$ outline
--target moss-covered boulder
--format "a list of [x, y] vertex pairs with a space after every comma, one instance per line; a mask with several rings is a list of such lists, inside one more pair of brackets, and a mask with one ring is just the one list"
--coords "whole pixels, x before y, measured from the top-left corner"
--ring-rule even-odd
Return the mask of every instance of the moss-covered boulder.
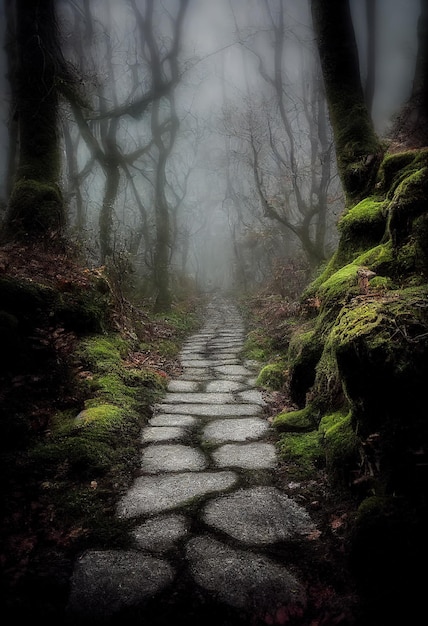
[[[306, 335], [299, 332], [292, 336], [288, 352], [289, 380], [293, 382], [294, 398], [299, 401], [300, 411], [283, 412], [273, 420], [273, 425], [287, 436], [305, 436], [315, 432], [323, 451], [327, 471], [332, 482], [349, 493], [358, 502], [373, 498], [358, 511], [354, 540], [356, 553], [362, 543], [373, 546], [384, 531], [398, 541], [411, 509], [419, 519], [428, 519], [428, 476], [426, 472], [428, 452], [428, 422], [425, 409], [428, 373], [428, 150], [414, 151], [385, 155], [370, 197], [350, 207], [339, 220], [340, 241], [333, 257], [303, 294], [303, 304], [308, 303], [308, 321], [312, 331]], [[319, 416], [319, 423], [314, 431], [303, 433], [313, 415]], [[405, 537], [412, 550], [418, 550], [411, 537]], [[392, 548], [390, 541], [382, 543], [384, 550]], [[369, 548], [366, 561], [370, 565]]]
[[306, 394], [313, 385], [315, 378], [315, 369], [323, 349], [323, 345], [314, 329], [307, 330], [305, 327], [303, 330], [295, 333], [289, 346], [288, 355], [290, 375], [288, 384], [291, 400], [298, 406], [305, 406]]
[[272, 390], [280, 390], [286, 382], [286, 364], [282, 361], [277, 361], [266, 365], [262, 368], [256, 380], [256, 386], [263, 387]]
[[303, 432], [315, 430], [318, 426], [320, 414], [318, 410], [310, 405], [308, 405], [303, 409], [292, 411], [285, 411], [276, 415], [273, 420], [273, 426], [280, 432]]

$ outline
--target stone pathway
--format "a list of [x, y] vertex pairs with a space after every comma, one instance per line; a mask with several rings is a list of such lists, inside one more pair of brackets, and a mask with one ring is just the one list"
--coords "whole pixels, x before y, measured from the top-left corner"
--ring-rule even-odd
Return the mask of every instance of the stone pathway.
[[208, 305], [205, 327], [186, 342], [180, 356], [184, 374], [171, 382], [162, 402], [154, 408], [153, 416], [142, 432], [141, 474], [118, 504], [117, 516], [132, 523], [133, 550], [92, 551], [83, 555], [75, 565], [68, 608], [70, 623], [139, 624], [166, 626], [171, 623], [231, 625], [242, 624], [287, 623], [288, 616], [302, 614], [307, 601], [304, 585], [279, 555], [315, 529], [306, 510], [275, 486], [274, 475], [277, 461], [275, 446], [269, 441], [270, 427], [264, 416], [262, 395], [254, 386], [256, 373], [250, 363], [243, 363], [239, 357], [244, 341], [244, 330], [241, 317], [233, 305], [217, 296]]

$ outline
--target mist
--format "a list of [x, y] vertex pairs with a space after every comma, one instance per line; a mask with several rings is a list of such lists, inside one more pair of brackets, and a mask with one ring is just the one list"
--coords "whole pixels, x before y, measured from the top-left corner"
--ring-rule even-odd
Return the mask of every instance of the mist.
[[[63, 100], [60, 123], [63, 151], [62, 183], [68, 207], [68, 228], [71, 236], [82, 242], [89, 261], [94, 266], [124, 257], [130, 259], [143, 290], [150, 294], [159, 257], [159, 240], [164, 241], [170, 280], [176, 287], [188, 276], [202, 289], [256, 289], [270, 284], [278, 266], [293, 262], [309, 273], [329, 258], [337, 242], [336, 221], [344, 209], [344, 198], [338, 176], [308, 2], [298, 0], [190, 0], [179, 30], [177, 28], [180, 4], [175, 0], [156, 1], [149, 17], [146, 1], [85, 0], [60, 0], [57, 7], [63, 54], [74, 70], [79, 97]], [[386, 134], [394, 117], [411, 92], [416, 54], [416, 28], [419, 0], [377, 0], [376, 85], [372, 113], [377, 133]], [[8, 78], [11, 60], [7, 53], [8, 29], [3, 2], [0, 15], [2, 28], [0, 136], [0, 196], [4, 209], [14, 165], [11, 161], [13, 105]], [[366, 33], [365, 2], [351, 1], [363, 82], [366, 74]], [[301, 228], [303, 214], [319, 202], [320, 206], [304, 233]], [[316, 130], [324, 116], [328, 142], [324, 145]], [[328, 187], [328, 199], [322, 207], [319, 198], [321, 183]], [[329, 156], [328, 180], [322, 180], [321, 162]], [[167, 86], [165, 94], [152, 97], [160, 83]], [[148, 95], [153, 99], [142, 105]]]

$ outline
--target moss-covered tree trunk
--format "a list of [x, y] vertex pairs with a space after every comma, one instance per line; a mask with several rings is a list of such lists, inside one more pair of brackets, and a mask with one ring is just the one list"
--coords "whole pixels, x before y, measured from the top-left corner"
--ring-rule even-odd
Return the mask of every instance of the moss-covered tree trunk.
[[4, 233], [7, 239], [27, 240], [47, 235], [52, 239], [52, 235], [61, 235], [64, 227], [64, 204], [59, 185], [60, 159], [57, 123], [58, 109], [58, 82], [60, 78], [62, 65], [55, 14], [54, 0], [16, 0], [16, 35], [17, 67], [15, 76], [16, 112], [19, 137], [19, 154], [17, 171], [10, 198]]
[[380, 142], [374, 130], [370, 114], [365, 101], [360, 75], [358, 53], [348, 0], [311, 0], [313, 22], [315, 30], [329, 108], [330, 118], [334, 134], [337, 160], [340, 175], [348, 203], [352, 204], [369, 194], [372, 187], [382, 151]]

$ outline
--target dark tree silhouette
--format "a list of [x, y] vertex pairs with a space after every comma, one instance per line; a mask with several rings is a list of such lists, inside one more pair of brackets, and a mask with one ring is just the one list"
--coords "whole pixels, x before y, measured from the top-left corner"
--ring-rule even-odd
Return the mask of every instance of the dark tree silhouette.
[[314, 25], [329, 108], [330, 118], [334, 135], [339, 173], [348, 203], [354, 203], [368, 194], [374, 183], [374, 177], [382, 152], [381, 144], [375, 132], [370, 113], [366, 103], [361, 81], [358, 52], [348, 0], [312, 0], [311, 5]]
[[53, 241], [62, 235], [65, 223], [64, 203], [59, 185], [61, 162], [59, 148], [58, 121], [59, 85], [70, 81], [66, 64], [60, 50], [54, 0], [17, 0], [15, 4], [15, 38], [16, 68], [12, 78], [16, 121], [18, 130], [18, 162], [3, 233], [5, 239], [24, 240], [47, 235]]

